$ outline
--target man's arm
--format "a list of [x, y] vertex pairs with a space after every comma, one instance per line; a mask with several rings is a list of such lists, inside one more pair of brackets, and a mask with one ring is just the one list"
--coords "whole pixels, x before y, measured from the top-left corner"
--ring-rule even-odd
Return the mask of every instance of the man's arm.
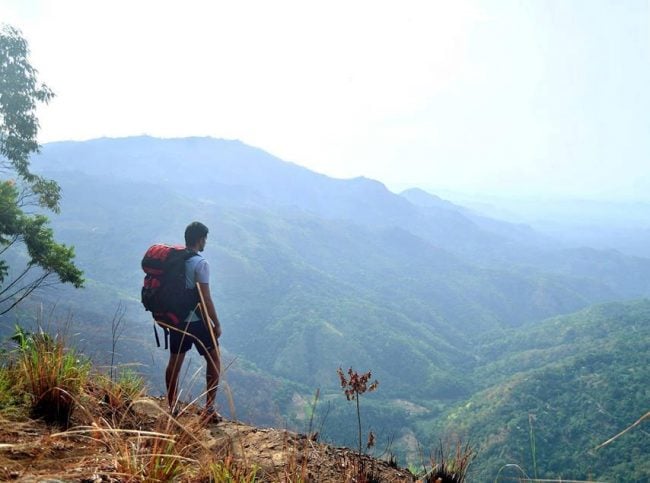
[[207, 314], [211, 320], [215, 329], [215, 335], [218, 339], [221, 335], [221, 329], [219, 320], [211, 296], [209, 285], [209, 283], [198, 283], [207, 311]]

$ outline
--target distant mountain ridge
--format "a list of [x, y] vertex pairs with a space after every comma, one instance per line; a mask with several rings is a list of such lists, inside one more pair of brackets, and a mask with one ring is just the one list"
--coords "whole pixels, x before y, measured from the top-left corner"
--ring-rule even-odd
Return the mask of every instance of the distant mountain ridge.
[[427, 192], [419, 188], [411, 188], [401, 192], [400, 195], [416, 206], [445, 208], [454, 211], [470, 213], [470, 210], [443, 199], [436, 195]]
[[[142, 136], [116, 139], [105, 138], [81, 142], [62, 142], [44, 145], [42, 154], [34, 159], [35, 168], [54, 172], [75, 171], [106, 178], [145, 182], [170, 189], [196, 199], [210, 200], [222, 206], [257, 208], [292, 214], [304, 212], [332, 220], [344, 220], [373, 227], [399, 227], [461, 257], [470, 263], [485, 267], [518, 266], [581, 279], [596, 278], [605, 281], [614, 277], [620, 281], [624, 271], [639, 290], [628, 284], [629, 296], [642, 296], [650, 291], [650, 260], [599, 251], [563, 250], [559, 244], [525, 226], [488, 218], [419, 190], [394, 195], [380, 182], [365, 178], [335, 179], [282, 160], [262, 150], [237, 141], [206, 138], [160, 139]], [[577, 258], [602, 259], [597, 265], [610, 267], [615, 273], [609, 274], [601, 269], [594, 271], [590, 264], [570, 262]]]
[[[336, 215], [338, 207], [343, 218], [350, 207], [341, 207], [346, 198], [351, 198], [360, 192], [365, 196], [372, 196], [375, 203], [386, 197], [396, 198], [379, 182], [363, 178], [340, 180], [316, 173], [300, 166], [282, 160], [260, 149], [249, 146], [239, 141], [207, 138], [160, 139], [143, 136], [130, 138], [113, 139], [107, 138], [81, 142], [63, 142], [44, 145], [42, 155], [35, 162], [47, 164], [50, 169], [76, 170], [92, 175], [108, 176], [134, 181], [145, 181], [169, 187], [187, 186], [194, 190], [192, 194], [201, 198], [209, 197], [231, 205], [232, 201], [217, 189], [223, 186], [237, 187], [254, 196], [244, 201], [251, 206], [269, 205], [290, 207], [295, 206], [321, 214]], [[409, 208], [409, 203], [400, 203], [396, 213]], [[234, 200], [238, 205], [242, 200]]]
[[225, 206], [243, 206], [305, 211], [330, 219], [343, 219], [374, 226], [402, 226], [444, 248], [496, 244], [501, 237], [481, 229], [472, 221], [458, 211], [428, 209], [423, 212], [405, 198], [391, 192], [380, 182], [365, 178], [335, 179], [279, 159], [259, 149], [248, 146], [240, 142], [207, 138], [161, 139], [148, 137], [101, 139], [82, 142], [63, 142], [44, 145], [41, 155], [34, 160], [34, 167], [51, 171], [74, 171], [118, 179], [147, 182], [171, 188], [188, 190], [194, 197], [213, 200]]

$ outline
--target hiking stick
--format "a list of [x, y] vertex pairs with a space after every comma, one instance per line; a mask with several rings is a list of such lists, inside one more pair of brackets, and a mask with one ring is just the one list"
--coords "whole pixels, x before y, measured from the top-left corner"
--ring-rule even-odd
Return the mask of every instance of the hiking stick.
[[216, 399], [216, 392], [221, 375], [220, 360], [221, 359], [219, 345], [215, 336], [213, 324], [210, 318], [200, 285], [197, 281], [196, 286], [199, 296], [199, 301], [198, 305], [202, 316], [203, 322], [208, 329], [211, 339], [217, 360], [214, 360], [211, 354], [206, 351], [206, 362], [213, 365], [212, 366], [216, 371], [217, 380], [215, 387], [207, 387], [206, 394], [206, 407], [211, 403], [214, 404]]
[[216, 337], [215, 337], [213, 325], [210, 318], [208, 314], [207, 307], [205, 303], [205, 300], [201, 291], [200, 285], [197, 281], [196, 285], [199, 296], [199, 303], [198, 303], [202, 318], [208, 329], [210, 333], [211, 338], [216, 351], [219, 353], [219, 348]]
[[[210, 401], [214, 404], [217, 388], [221, 375], [220, 360], [221, 358], [219, 345], [215, 336], [213, 324], [208, 313], [207, 307], [202, 293], [200, 284], [197, 281], [196, 286], [199, 296], [199, 301], [198, 305], [201, 312], [202, 318], [208, 329], [213, 345], [217, 360], [214, 361], [210, 353], [206, 352], [206, 361], [209, 360], [213, 367], [217, 372], [217, 385], [213, 388], [207, 387], [206, 405]], [[211, 390], [216, 391], [210, 396]]]

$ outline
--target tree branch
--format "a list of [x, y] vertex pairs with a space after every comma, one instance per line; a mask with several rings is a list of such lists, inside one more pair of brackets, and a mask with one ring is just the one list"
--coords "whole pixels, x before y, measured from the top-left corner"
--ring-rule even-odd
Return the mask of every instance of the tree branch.
[[5, 302], [14, 297], [22, 291], [24, 292], [17, 297], [9, 307], [4, 310], [0, 312], [0, 315], [4, 315], [11, 310], [23, 300], [27, 297], [35, 290], [40, 287], [44, 280], [52, 274], [52, 272], [47, 272], [33, 282], [26, 286], [22, 287], [12, 294], [0, 300], [0, 304]]
[[[17, 283], [23, 278], [24, 278], [29, 271], [33, 268], [33, 265], [28, 265], [22, 273], [17, 277], [8, 285], [7, 286], [0, 289], [0, 296], [1, 296], [11, 289]], [[20, 291], [20, 289], [17, 290]]]
[[12, 238], [12, 240], [7, 243], [5, 247], [0, 250], [0, 255], [4, 254], [12, 245], [18, 241], [19, 237], [18, 235], [14, 235]]

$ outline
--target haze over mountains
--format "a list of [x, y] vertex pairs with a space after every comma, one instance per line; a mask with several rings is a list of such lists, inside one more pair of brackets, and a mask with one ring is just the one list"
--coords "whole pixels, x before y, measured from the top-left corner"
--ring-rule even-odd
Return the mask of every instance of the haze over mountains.
[[[343, 444], [354, 440], [348, 429], [353, 414], [337, 390], [336, 367], [372, 370], [381, 388], [369, 397], [363, 424], [373, 427], [382, 440], [395, 439], [395, 451], [406, 458], [414, 440], [434, 444], [443, 433], [465, 432], [485, 451], [476, 464], [476, 481], [483, 481], [509, 462], [529, 464], [525, 438], [530, 428], [508, 422], [544, 412], [547, 435], [539, 428], [540, 448], [552, 447], [551, 429], [554, 420], [578, 429], [561, 444], [567, 450], [549, 451], [540, 475], [586, 477], [589, 471], [608, 476], [608, 463], [620, 464], [630, 479], [650, 474], [642, 455], [648, 451], [647, 437], [633, 440], [643, 450], [636, 456], [612, 450], [582, 466], [577, 462], [592, 448], [647, 411], [649, 375], [637, 368], [648, 363], [648, 302], [619, 302], [650, 296], [650, 259], [611, 250], [572, 246], [522, 224], [498, 220], [417, 189], [394, 194], [378, 181], [364, 178], [341, 180], [318, 174], [240, 142], [205, 138], [165, 139], [138, 137], [48, 144], [33, 162], [33, 168], [55, 179], [63, 189], [62, 213], [52, 219], [57, 238], [76, 247], [78, 263], [89, 279], [84, 291], [61, 290], [42, 293], [40, 299], [71, 307], [96, 355], [105, 354], [111, 316], [119, 302], [127, 305], [128, 330], [120, 352], [122, 362], [143, 361], [153, 385], [159, 387], [164, 351], [156, 350], [149, 317], [139, 305], [140, 260], [147, 247], [154, 242], [180, 243], [185, 225], [196, 218], [211, 227], [206, 255], [213, 268], [213, 291], [224, 329], [223, 344], [227, 360], [236, 359], [230, 380], [240, 416], [259, 423], [283, 421], [299, 427], [307, 398], [318, 388], [323, 389], [323, 404], [332, 404], [322, 435]], [[597, 377], [610, 419], [598, 431], [566, 416], [596, 409], [575, 381]], [[610, 389], [607, 373], [630, 375], [621, 394]], [[553, 386], [563, 390], [553, 393], [532, 391]], [[596, 354], [609, 359], [610, 367], [602, 364]], [[585, 309], [609, 301], [617, 305]], [[577, 315], [544, 321], [584, 309]]]

